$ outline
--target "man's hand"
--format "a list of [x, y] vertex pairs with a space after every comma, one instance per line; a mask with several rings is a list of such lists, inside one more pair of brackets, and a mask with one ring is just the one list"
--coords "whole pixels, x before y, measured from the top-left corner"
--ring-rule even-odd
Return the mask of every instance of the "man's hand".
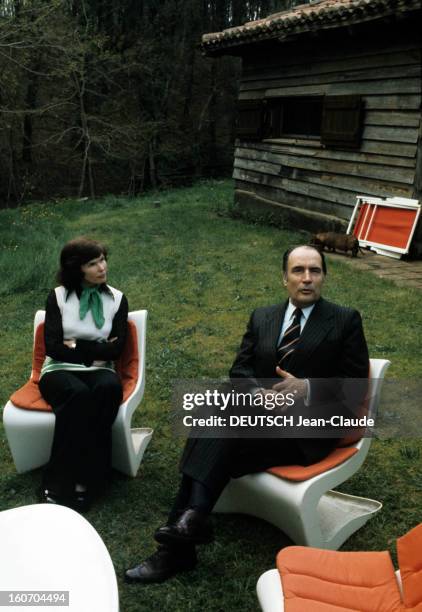
[[277, 383], [273, 385], [272, 389], [277, 392], [283, 393], [283, 394], [296, 392], [295, 397], [299, 399], [303, 399], [306, 398], [308, 390], [308, 386], [305, 379], [296, 378], [291, 374], [277, 366], [276, 371], [277, 375], [281, 377], [282, 381]]

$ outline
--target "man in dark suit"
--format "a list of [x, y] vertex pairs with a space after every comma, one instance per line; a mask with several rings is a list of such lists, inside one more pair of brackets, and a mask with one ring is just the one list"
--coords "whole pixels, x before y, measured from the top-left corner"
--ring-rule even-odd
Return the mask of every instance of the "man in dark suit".
[[[338, 406], [335, 382], [328, 387], [317, 380], [330, 378], [334, 381], [346, 378], [366, 379], [369, 371], [369, 358], [360, 315], [356, 310], [331, 303], [320, 297], [326, 274], [326, 265], [323, 253], [312, 247], [304, 245], [287, 250], [283, 257], [283, 282], [289, 297], [285, 303], [256, 309], [251, 316], [237, 356], [230, 371], [230, 378], [235, 388], [263, 397], [295, 391], [303, 409], [311, 414], [330, 405], [326, 398], [331, 395], [331, 406]], [[210, 542], [213, 537], [209, 514], [230, 478], [267, 469], [274, 466], [291, 464], [308, 465], [323, 459], [336, 445], [339, 439], [331, 438], [223, 438], [189, 438], [181, 460], [182, 481], [167, 523], [156, 531], [155, 538], [159, 545], [158, 550], [141, 564], [126, 571], [125, 581], [145, 583], [162, 581], [176, 573], [192, 569], [196, 564], [196, 545]]]

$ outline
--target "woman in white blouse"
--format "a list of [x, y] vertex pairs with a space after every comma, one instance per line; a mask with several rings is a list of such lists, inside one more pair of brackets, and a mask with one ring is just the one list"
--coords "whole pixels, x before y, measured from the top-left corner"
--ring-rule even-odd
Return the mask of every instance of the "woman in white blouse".
[[46, 358], [42, 367], [39, 385], [43, 397], [51, 406], [56, 416], [55, 431], [50, 459], [44, 471], [41, 500], [48, 503], [61, 503], [82, 511], [87, 510], [93, 498], [105, 489], [111, 467], [111, 428], [122, 400], [122, 387], [113, 363], [123, 351], [127, 332], [128, 303], [123, 293], [107, 284], [107, 249], [96, 241], [81, 237], [68, 242], [61, 251], [60, 266], [57, 276], [60, 285], [50, 293], [47, 299], [45, 323]]

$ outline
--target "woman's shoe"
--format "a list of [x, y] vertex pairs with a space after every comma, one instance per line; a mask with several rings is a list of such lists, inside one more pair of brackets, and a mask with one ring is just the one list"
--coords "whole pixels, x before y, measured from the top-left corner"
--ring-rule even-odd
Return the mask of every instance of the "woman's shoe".
[[68, 505], [76, 511], [80, 513], [85, 513], [90, 509], [92, 501], [92, 497], [88, 491], [75, 491], [72, 497], [69, 501]]
[[41, 503], [55, 504], [62, 505], [67, 505], [66, 499], [59, 495], [51, 489], [46, 488], [41, 490], [40, 499]]
[[40, 499], [41, 503], [56, 504], [68, 507], [80, 513], [83, 513], [88, 511], [91, 505], [92, 499], [87, 491], [80, 492], [74, 491], [73, 494], [69, 494], [65, 496], [57, 494], [54, 490], [46, 488], [41, 490]]

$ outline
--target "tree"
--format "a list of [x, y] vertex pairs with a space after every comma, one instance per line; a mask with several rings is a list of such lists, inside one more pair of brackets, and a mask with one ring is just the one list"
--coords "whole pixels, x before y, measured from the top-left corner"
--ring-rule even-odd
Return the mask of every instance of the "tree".
[[71, 194], [94, 196], [105, 191], [136, 193], [141, 190], [193, 177], [230, 171], [233, 151], [233, 119], [239, 73], [239, 60], [230, 56], [212, 60], [202, 56], [198, 46], [202, 33], [231, 27], [287, 7], [293, 0], [207, 0], [203, 3], [196, 0], [0, 0], [0, 197], [6, 204], [33, 196], [42, 197]]

